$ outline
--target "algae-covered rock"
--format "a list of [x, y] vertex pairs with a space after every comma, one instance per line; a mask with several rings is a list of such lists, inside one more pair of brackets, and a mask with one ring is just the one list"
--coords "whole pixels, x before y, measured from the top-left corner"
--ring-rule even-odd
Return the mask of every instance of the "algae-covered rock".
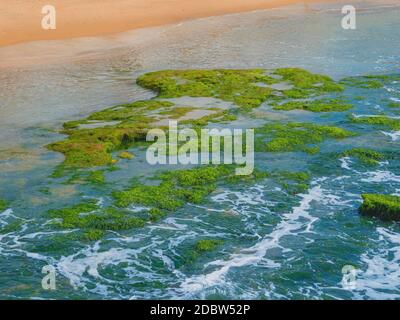
[[[63, 128], [60, 133], [67, 135], [66, 139], [47, 145], [49, 149], [64, 154], [65, 158], [63, 168], [83, 168], [108, 165], [113, 164], [112, 152], [128, 149], [136, 143], [145, 141], [148, 130], [161, 121], [167, 119], [178, 119], [186, 116], [192, 111], [194, 106], [178, 106], [171, 102], [159, 99], [185, 97], [202, 97], [215, 98], [236, 104], [241, 113], [261, 106], [265, 101], [274, 102], [287, 98], [300, 98], [307, 99], [323, 95], [327, 93], [343, 91], [344, 87], [327, 76], [316, 74], [297, 68], [283, 68], [274, 70], [253, 69], [243, 70], [224, 69], [210, 70], [167, 70], [148, 73], [141, 76], [136, 81], [142, 87], [155, 90], [159, 94], [155, 98], [111, 107], [95, 112], [80, 120], [75, 120], [64, 123]], [[199, 119], [183, 119], [184, 124], [202, 127], [211, 122], [232, 121], [236, 119], [236, 115], [229, 110], [220, 110], [206, 115]], [[328, 109], [343, 110], [351, 106], [337, 102], [332, 102], [329, 107], [316, 103], [310, 109], [323, 111]], [[289, 90], [278, 89], [272, 85], [282, 83], [290, 86]]]
[[254, 69], [234, 70], [230, 69], [202, 70], [173, 70], [159, 71], [145, 74], [138, 78], [137, 83], [146, 88], [151, 89], [159, 93], [159, 97], [166, 98], [172, 98], [185, 96], [198, 97], [212, 97], [231, 102], [233, 102], [241, 108], [248, 109], [258, 107], [267, 100], [276, 98], [277, 91], [270, 86], [277, 83], [285, 83], [291, 85], [292, 89], [279, 91], [280, 93], [289, 98], [306, 98], [330, 92], [340, 92], [345, 88], [327, 76], [311, 73], [303, 69], [297, 68], [282, 68], [270, 71], [269, 75], [266, 70]]
[[377, 194], [362, 194], [363, 203], [359, 209], [359, 211], [362, 215], [376, 217], [382, 220], [387, 221], [400, 221], [400, 196]]

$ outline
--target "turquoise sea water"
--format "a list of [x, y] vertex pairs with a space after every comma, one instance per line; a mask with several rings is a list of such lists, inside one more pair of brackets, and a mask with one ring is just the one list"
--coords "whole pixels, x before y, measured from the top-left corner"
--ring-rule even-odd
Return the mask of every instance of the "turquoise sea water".
[[[340, 13], [321, 7], [318, 11], [289, 13], [283, 10], [260, 12], [197, 21], [154, 31], [154, 42], [150, 39], [139, 47], [133, 45], [95, 57], [89, 57], [60, 66], [42, 66], [35, 68], [9, 68], [0, 72], [1, 116], [0, 196], [9, 202], [9, 208], [0, 213], [0, 298], [11, 299], [25, 298], [78, 299], [96, 298], [153, 299], [185, 298], [286, 299], [400, 299], [400, 225], [360, 217], [357, 210], [361, 202], [360, 193], [377, 193], [400, 194], [400, 133], [371, 126], [355, 125], [348, 122], [347, 115], [384, 115], [400, 117], [399, 109], [387, 107], [387, 100], [400, 101], [400, 82], [393, 81], [378, 89], [349, 89], [343, 94], [354, 106], [349, 112], [321, 114], [295, 111], [287, 112], [272, 111], [267, 103], [258, 109], [257, 121], [244, 117], [235, 125], [248, 127], [275, 119], [312, 122], [335, 125], [358, 132], [359, 136], [340, 141], [328, 140], [321, 145], [321, 153], [314, 157], [299, 153], [256, 154], [256, 167], [268, 170], [310, 171], [312, 175], [311, 187], [300, 195], [289, 195], [271, 180], [266, 179], [249, 186], [222, 185], [201, 205], [188, 205], [162, 220], [139, 229], [109, 233], [104, 239], [92, 243], [68, 240], [67, 234], [74, 231], [60, 231], [51, 226], [45, 211], [78, 202], [85, 198], [95, 198], [104, 206], [111, 201], [109, 191], [126, 187], [132, 178], [159, 170], [146, 164], [143, 152], [135, 150], [136, 159], [119, 161], [122, 170], [106, 173], [108, 184], [103, 187], [65, 184], [48, 176], [62, 160], [62, 155], [44, 150], [44, 144], [63, 138], [55, 130], [60, 123], [118, 103], [150, 97], [154, 94], [134, 85], [135, 76], [146, 71], [173, 68], [197, 68], [300, 67], [337, 78], [363, 74], [398, 74], [400, 49], [400, 10], [396, 8], [379, 8], [359, 10], [357, 31], [344, 31], [340, 26]], [[361, 165], [350, 158], [336, 159], [329, 154], [353, 147], [363, 147], [393, 152], [394, 156], [373, 168]], [[186, 259], [194, 243], [205, 238], [221, 239], [225, 244], [195, 260]], [[47, 292], [41, 288], [42, 267], [49, 264], [57, 269], [57, 291]], [[342, 267], [350, 264], [358, 270], [356, 287], [349, 291], [342, 287]]]

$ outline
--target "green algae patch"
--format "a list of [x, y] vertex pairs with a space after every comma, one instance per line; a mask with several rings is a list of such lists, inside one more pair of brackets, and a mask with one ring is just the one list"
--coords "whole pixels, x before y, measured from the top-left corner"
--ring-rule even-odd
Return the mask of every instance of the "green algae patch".
[[209, 194], [216, 189], [216, 183], [222, 178], [233, 174], [233, 169], [226, 166], [217, 167], [207, 166], [185, 170], [180, 170], [165, 172], [153, 177], [153, 179], [160, 179], [159, 185], [150, 185], [138, 184], [127, 190], [113, 193], [117, 206], [122, 207], [126, 207], [131, 204], [142, 205], [154, 209], [174, 211], [181, 207], [186, 203], [199, 203]]
[[104, 185], [106, 182], [103, 170], [95, 170], [93, 171], [74, 171], [71, 176], [67, 181], [63, 182], [63, 184], [85, 184], [100, 185]]
[[[256, 139], [256, 151], [275, 152], [294, 152], [301, 151], [311, 154], [319, 153], [319, 148], [317, 144], [322, 142], [326, 139], [342, 139], [354, 136], [356, 134], [349, 131], [338, 127], [323, 125], [318, 125], [310, 123], [303, 123], [291, 122], [286, 124], [274, 123], [268, 124], [260, 128], [256, 129], [257, 138]], [[270, 141], [265, 142], [266, 137]]]
[[[238, 106], [246, 110], [258, 107], [264, 102], [270, 99], [274, 100], [279, 98], [279, 93], [291, 98], [306, 98], [317, 95], [333, 92], [340, 92], [345, 88], [327, 76], [311, 73], [305, 70], [296, 68], [282, 68], [274, 71], [272, 76], [268, 75], [265, 70], [259, 69], [237, 70], [222, 69], [212, 70], [170, 70], [160, 71], [144, 74], [137, 79], [137, 83], [141, 86], [158, 92], [158, 98], [173, 98], [185, 96], [196, 97], [212, 97], [226, 101], [233, 102]], [[294, 87], [287, 90], [275, 90], [268, 86], [281, 82], [288, 83]], [[277, 76], [283, 79], [276, 79]]]
[[391, 108], [400, 108], [400, 102], [392, 101], [388, 103], [388, 107]]
[[359, 124], [373, 125], [390, 128], [390, 129], [395, 130], [400, 130], [400, 120], [398, 119], [391, 118], [387, 116], [374, 116], [356, 117], [352, 116], [351, 118], [350, 116], [350, 121], [354, 123]]
[[87, 183], [88, 182], [92, 184], [100, 185], [105, 183], [105, 181], [104, 172], [100, 170], [96, 170], [98, 171], [93, 171], [89, 172], [87, 179]]
[[222, 240], [214, 239], [202, 239], [204, 240], [199, 240], [195, 245], [195, 250], [199, 253], [214, 251], [216, 248], [222, 244], [223, 244], [223, 241]]
[[274, 172], [271, 176], [287, 193], [292, 194], [298, 194], [307, 191], [309, 188], [311, 180], [311, 175], [307, 172], [300, 172], [283, 171], [279, 172]]
[[127, 211], [113, 208], [100, 208], [96, 202], [96, 201], [91, 200], [89, 201], [83, 202], [67, 208], [52, 210], [48, 211], [48, 217], [55, 219], [54, 224], [58, 227], [64, 229], [80, 229], [84, 231], [83, 237], [87, 239], [97, 239], [99, 235], [104, 235], [106, 231], [118, 231], [141, 227], [145, 225], [145, 220], [139, 217], [133, 216]]
[[191, 127], [200, 128], [205, 126], [210, 123], [224, 123], [233, 121], [237, 120], [237, 115], [232, 112], [234, 111], [230, 110], [222, 110], [215, 113], [204, 116], [198, 119], [191, 119], [180, 121], [181, 126], [182, 125], [190, 125]]
[[293, 85], [292, 89], [281, 91], [288, 98], [292, 98], [297, 99], [302, 98], [306, 98], [323, 94], [336, 92], [340, 92], [344, 90], [344, 86], [336, 82], [329, 77], [324, 75], [311, 73], [306, 70], [298, 68], [281, 68], [275, 70], [273, 74], [281, 77], [283, 81]]
[[317, 99], [319, 100], [299, 101], [290, 101], [283, 104], [277, 105], [272, 108], [275, 110], [282, 110], [286, 111], [295, 110], [304, 110], [314, 112], [339, 112], [346, 111], [352, 108], [352, 105], [338, 99]]
[[[222, 69], [212, 70], [169, 70], [153, 72], [142, 75], [137, 79], [137, 83], [143, 87], [158, 92], [157, 98], [176, 98], [185, 96], [194, 97], [210, 97], [234, 103], [243, 111], [258, 107], [266, 101], [277, 101], [285, 98], [307, 98], [332, 92], [340, 92], [344, 87], [325, 75], [314, 74], [302, 69], [292, 68], [286, 68], [269, 71], [259, 69], [237, 70]], [[135, 144], [144, 143], [147, 132], [154, 124], [167, 118], [172, 119], [178, 119], [185, 116], [191, 111], [198, 109], [191, 106], [175, 106], [172, 102], [154, 99], [149, 99], [115, 106], [93, 113], [84, 119], [71, 121], [64, 123], [61, 133], [67, 136], [64, 140], [47, 145], [47, 149], [62, 153], [65, 157], [62, 168], [56, 172], [61, 175], [67, 168], [87, 168], [114, 164], [117, 160], [112, 158], [112, 152], [129, 149]], [[234, 121], [238, 116], [229, 110], [221, 110], [198, 119], [183, 119], [183, 124], [199, 127], [203, 127], [211, 122], [221, 122]], [[292, 89], [286, 90], [273, 89], [273, 84], [285, 83], [290, 85]], [[335, 102], [332, 108], [345, 108], [345, 106]], [[313, 110], [324, 109], [320, 106], [314, 105]]]
[[120, 152], [118, 155], [118, 157], [122, 159], [126, 159], [130, 160], [134, 158], [135, 156], [131, 153], [127, 151], [122, 151], [124, 152]]
[[[124, 191], [113, 192], [116, 207], [111, 206], [103, 208], [94, 200], [90, 200], [65, 208], [47, 211], [48, 217], [53, 219], [52, 224], [62, 229], [82, 230], [81, 239], [88, 241], [100, 240], [108, 231], [120, 231], [144, 227], [147, 222], [155, 222], [182, 207], [187, 203], [199, 204], [212, 192], [216, 189], [219, 182], [239, 183], [240, 179], [230, 180], [235, 174], [235, 166], [219, 165], [221, 166], [207, 166], [184, 170], [161, 172], [149, 178], [152, 185], [141, 184], [136, 182], [132, 187]], [[136, 213], [124, 208], [131, 205], [138, 205], [143, 207]], [[253, 179], [259, 179], [262, 175], [256, 174]]]
[[15, 221], [8, 224], [4, 225], [3, 224], [0, 228], [0, 234], [6, 234], [18, 231], [19, 230], [20, 230], [23, 224], [23, 222], [19, 221]]
[[341, 80], [340, 83], [344, 84], [347, 86], [355, 87], [359, 88], [368, 89], [377, 89], [382, 88], [384, 84], [378, 79], [371, 78], [364, 76], [360, 77], [348, 77]]
[[239, 181], [246, 181], [247, 177], [243, 180], [237, 178], [233, 179], [235, 175], [235, 166], [221, 165], [217, 166], [206, 166], [183, 170], [177, 170], [159, 173], [149, 180], [159, 182], [155, 185], [149, 185], [141, 183], [136, 183], [130, 188], [126, 190], [112, 193], [117, 207], [127, 207], [130, 205], [136, 205], [143, 206], [150, 209], [150, 214], [153, 221], [157, 218], [162, 217], [169, 212], [173, 212], [182, 207], [187, 203], [198, 204], [202, 202], [211, 193], [216, 190], [218, 183], [224, 182], [239, 183]]
[[90, 241], [96, 241], [102, 239], [105, 234], [106, 233], [102, 230], [95, 229], [93, 230], [88, 230], [84, 232], [83, 237], [82, 235], [83, 240]]
[[193, 263], [202, 256], [214, 251], [224, 243], [224, 241], [219, 239], [201, 239], [203, 240], [199, 240], [192, 245], [190, 247], [188, 250], [185, 255], [185, 263], [191, 264]]
[[397, 81], [400, 79], [399, 75], [395, 74], [391, 75], [371, 75], [357, 76], [347, 77], [341, 80], [340, 83], [345, 85], [347, 86], [360, 88], [365, 89], [378, 89], [382, 88], [385, 84], [390, 82], [393, 81]]
[[8, 205], [8, 204], [5, 200], [0, 198], [0, 211], [2, 211], [6, 209], [7, 209]]
[[152, 99], [150, 100], [142, 100], [127, 104], [119, 105], [112, 107], [96, 112], [92, 113], [85, 121], [91, 120], [92, 121], [120, 121], [127, 122], [127, 124], [133, 123], [146, 122], [152, 121], [152, 119], [148, 117], [149, 112], [154, 111], [162, 111], [171, 109], [174, 105], [173, 103], [166, 101], [161, 101]]
[[164, 115], [168, 115], [170, 119], [178, 119], [185, 116], [188, 113], [194, 110], [197, 110], [193, 107], [187, 107], [184, 106], [180, 107], [176, 107], [170, 110], [166, 110], [159, 113], [159, 114]]
[[398, 196], [377, 194], [362, 194], [363, 203], [359, 209], [359, 211], [362, 215], [376, 217], [382, 220], [387, 221], [400, 221], [400, 197]]
[[362, 163], [369, 166], [373, 166], [378, 165], [380, 161], [382, 161], [386, 158], [383, 154], [373, 150], [365, 148], [352, 148], [354, 149], [347, 150], [341, 153], [339, 157], [353, 157], [355, 158]]
[[[112, 107], [92, 114], [84, 120], [64, 124], [64, 130], [60, 132], [68, 136], [68, 138], [62, 141], [56, 142], [46, 146], [51, 150], [63, 153], [65, 157], [63, 166], [69, 168], [80, 168], [109, 165], [115, 162], [112, 156], [112, 152], [131, 147], [135, 141], [144, 141], [150, 124], [156, 120], [153, 114], [155, 110], [163, 110], [166, 108], [170, 108], [174, 105], [169, 102], [153, 100], [145, 100], [123, 105]], [[90, 123], [93, 127], [82, 127], [79, 125]]]
[[242, 70], [233, 70], [221, 69], [219, 70], [170, 70], [160, 71], [144, 74], [137, 79], [137, 83], [141, 86], [158, 92], [160, 98], [173, 98], [185, 96], [196, 97], [212, 97], [235, 103], [241, 107], [250, 109], [259, 106], [271, 96], [273, 91], [271, 88], [256, 85], [262, 83], [267, 85], [275, 83], [276, 80], [266, 75], [264, 70], [260, 69]]

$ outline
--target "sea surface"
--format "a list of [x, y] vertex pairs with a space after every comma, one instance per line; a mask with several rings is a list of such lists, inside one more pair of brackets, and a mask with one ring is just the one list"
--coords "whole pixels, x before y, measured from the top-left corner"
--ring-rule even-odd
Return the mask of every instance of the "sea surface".
[[[354, 126], [347, 121], [349, 115], [361, 116], [382, 114], [400, 118], [400, 110], [387, 107], [386, 101], [400, 101], [400, 82], [393, 81], [376, 90], [348, 89], [344, 94], [355, 107], [344, 113], [315, 114], [297, 111], [273, 111], [267, 103], [259, 108], [259, 119], [240, 119], [242, 126], [250, 127], [275, 119], [331, 124], [364, 133], [358, 136], [339, 141], [328, 140], [321, 145], [321, 154], [312, 160], [302, 153], [280, 153], [256, 154], [256, 167], [267, 170], [312, 171], [310, 189], [298, 195], [289, 194], [269, 178], [247, 186], [222, 185], [201, 205], [187, 205], [168, 217], [139, 229], [110, 233], [101, 240], [93, 242], [65, 241], [65, 235], [73, 230], [61, 231], [51, 226], [46, 210], [67, 206], [87, 198], [96, 199], [102, 206], [111, 203], [110, 191], [128, 186], [132, 178], [166, 168], [146, 165], [144, 152], [134, 149], [136, 159], [119, 161], [122, 170], [106, 173], [108, 184], [103, 188], [65, 184], [49, 176], [63, 160], [62, 154], [48, 151], [44, 145], [64, 138], [57, 132], [63, 122], [83, 117], [94, 111], [110, 106], [152, 97], [156, 94], [135, 85], [136, 76], [149, 71], [166, 69], [225, 68], [258, 68], [297, 67], [328, 75], [339, 81], [342, 77], [369, 74], [398, 74], [400, 70], [400, 7], [380, 6], [366, 2], [357, 10], [357, 30], [342, 30], [340, 5], [300, 6], [202, 19], [164, 27], [139, 30], [103, 39], [70, 40], [72, 45], [84, 47], [80, 54], [64, 61], [33, 65], [10, 66], [0, 69], [0, 197], [8, 201], [9, 207], [0, 213], [0, 298], [5, 299], [258, 299], [400, 299], [400, 225], [362, 218], [358, 213], [362, 193], [400, 194], [400, 132], [378, 129], [372, 126]], [[327, 155], [344, 148], [363, 147], [392, 152], [395, 156], [371, 168], [346, 157], [337, 159]], [[224, 240], [217, 250], [190, 261], [186, 257], [197, 240], [208, 238]], [[56, 270], [57, 290], [48, 292], [42, 289], [42, 267], [51, 264]], [[356, 283], [350, 289], [342, 284], [344, 266], [353, 266], [356, 270]], [[112, 47], [108, 50], [90, 50], [90, 45]], [[54, 46], [68, 47], [68, 43], [55, 41]], [[27, 46], [43, 46], [34, 43]]]

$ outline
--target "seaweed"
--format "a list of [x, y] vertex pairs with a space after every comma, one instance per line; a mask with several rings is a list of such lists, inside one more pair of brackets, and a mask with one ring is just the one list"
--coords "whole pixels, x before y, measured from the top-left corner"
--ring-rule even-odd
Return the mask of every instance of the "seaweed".
[[390, 128], [390, 129], [395, 130], [400, 130], [400, 121], [399, 119], [391, 118], [387, 116], [381, 115], [374, 116], [356, 117], [352, 116], [350, 117], [350, 121], [357, 124], [362, 124], [373, 125]]
[[385, 155], [374, 150], [365, 148], [355, 148], [341, 152], [339, 156], [342, 157], [354, 157], [356, 158], [362, 163], [369, 166], [374, 166], [379, 164], [379, 162], [385, 159]]
[[387, 221], [400, 221], [400, 196], [377, 194], [362, 194], [363, 203], [359, 209], [359, 211], [362, 215], [376, 217], [382, 220]]
[[[276, 123], [266, 124], [266, 125], [256, 130], [257, 135], [255, 149], [259, 152], [294, 152], [299, 151], [314, 154], [319, 152], [319, 148], [317, 144], [322, 142], [326, 139], [342, 139], [354, 136], [356, 134], [349, 131], [338, 127], [323, 125], [318, 125], [310, 123], [303, 123], [291, 122], [286, 124]], [[264, 141], [267, 137], [269, 141]]]
[[283, 110], [287, 111], [296, 109], [309, 111], [314, 112], [339, 112], [346, 111], [352, 108], [352, 105], [341, 100], [337, 99], [321, 99], [317, 100], [295, 101], [290, 101], [273, 107], [274, 110]]

